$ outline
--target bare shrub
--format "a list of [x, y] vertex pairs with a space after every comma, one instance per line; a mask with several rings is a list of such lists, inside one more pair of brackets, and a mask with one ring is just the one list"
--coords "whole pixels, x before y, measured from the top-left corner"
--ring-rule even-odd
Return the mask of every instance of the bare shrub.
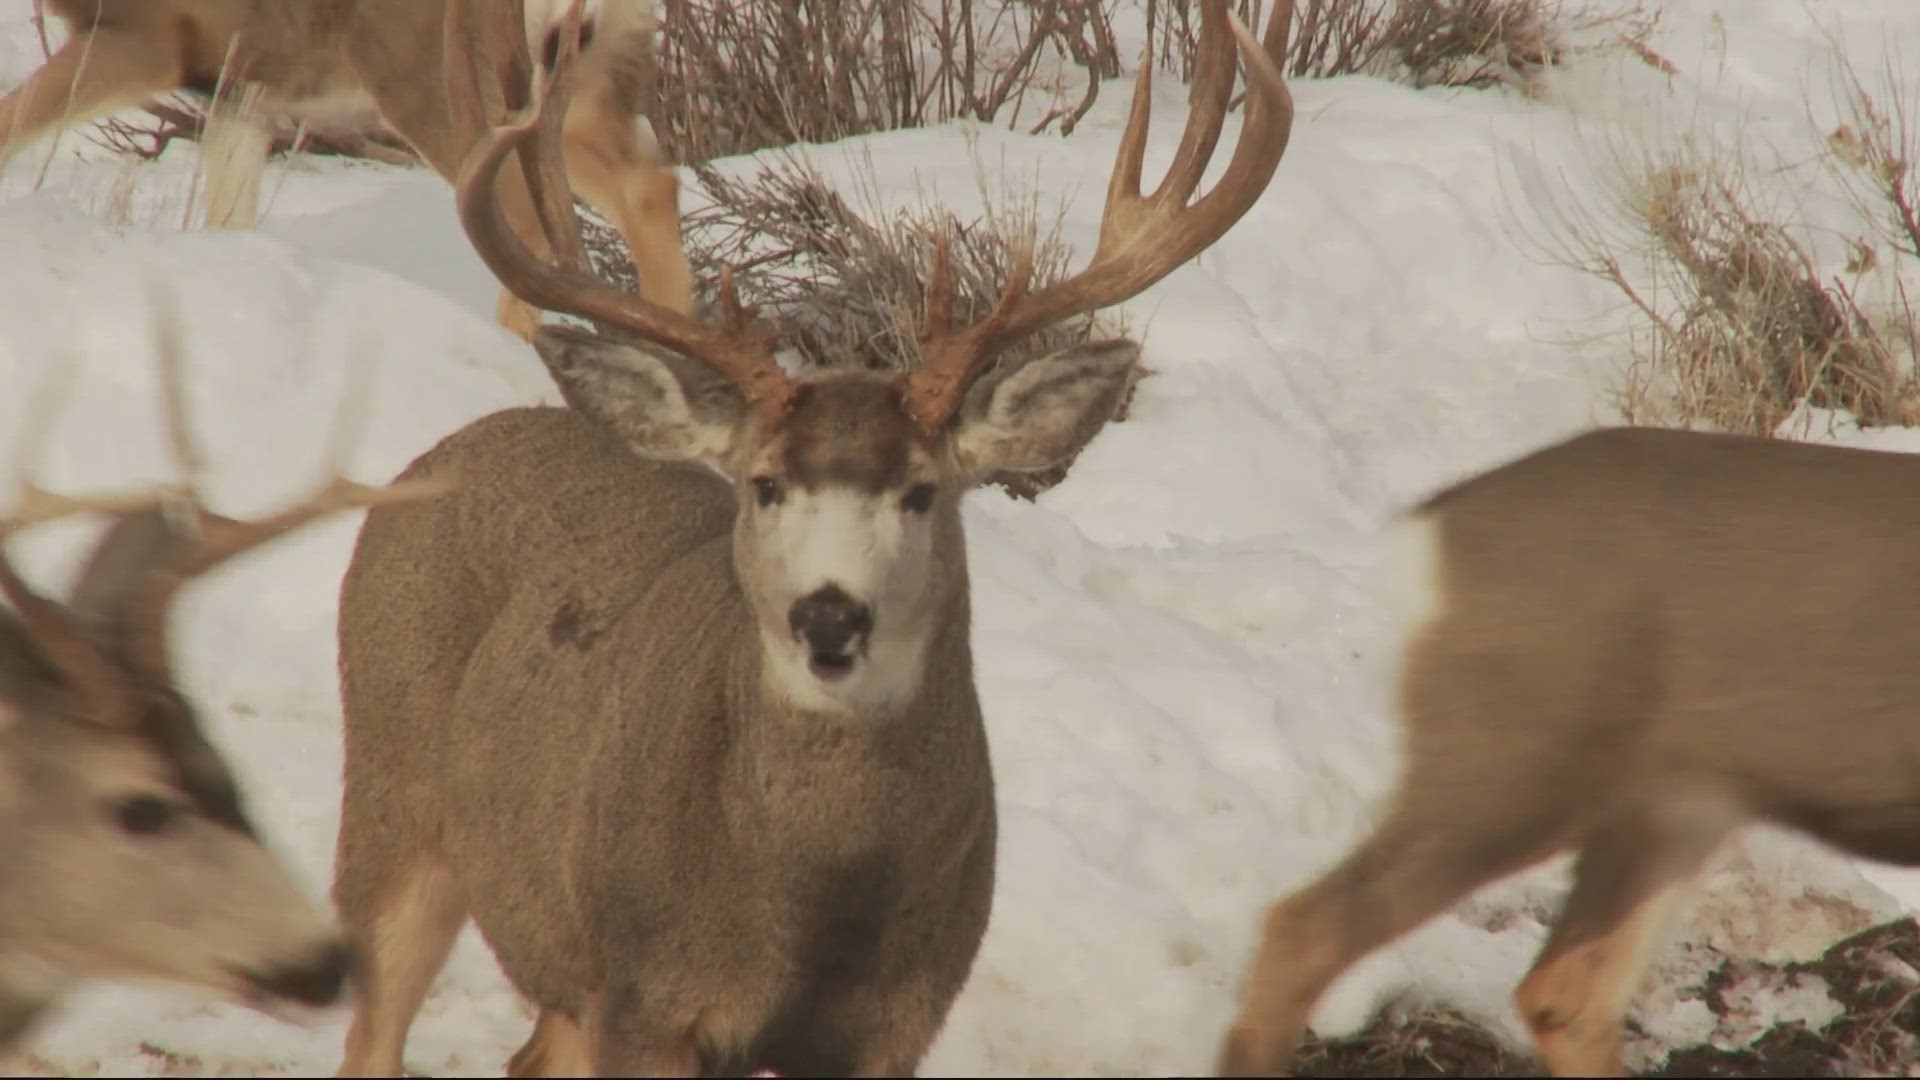
[[[140, 107], [146, 118], [139, 121], [114, 116], [98, 122], [89, 137], [97, 144], [115, 152], [148, 160], [159, 157], [174, 139], [200, 140], [207, 121], [207, 99], [200, 95], [184, 93]], [[371, 118], [365, 123], [318, 126], [274, 119], [272, 154], [301, 153], [358, 158], [405, 166], [422, 164], [412, 147], [383, 124]]]
[[1555, 20], [1563, 11], [1543, 0], [1403, 0], [1381, 30], [1384, 47], [1405, 71], [1407, 79], [1417, 88], [1430, 85], [1473, 86], [1522, 81], [1536, 71], [1560, 61], [1561, 52]]
[[[654, 114], [663, 140], [678, 160], [691, 163], [799, 142], [819, 142], [967, 117], [1040, 131], [1056, 123], [1066, 132], [1093, 105], [1101, 81], [1120, 74], [1120, 60], [1111, 25], [1111, 0], [786, 0], [663, 0], [660, 100]], [[1068, 95], [1067, 67], [1078, 67], [1083, 87], [1077, 99]], [[1028, 94], [1035, 90], [1052, 104], [1029, 108]]]
[[[943, 209], [922, 205], [890, 214], [879, 211], [870, 170], [855, 191], [869, 209], [857, 209], [798, 155], [777, 153], [748, 176], [734, 178], [705, 167], [696, 169], [715, 203], [686, 216], [688, 252], [701, 281], [716, 282], [720, 265], [731, 266], [740, 300], [775, 318], [785, 343], [802, 366], [902, 370], [920, 362], [922, 301], [936, 238], [943, 229], [952, 229], [953, 318], [959, 325], [985, 317], [998, 300], [1021, 241], [1035, 233], [1032, 289], [1068, 277], [1072, 251], [1059, 235], [1057, 218], [1049, 230], [1036, 229], [1036, 200], [1030, 196], [997, 204], [982, 177], [983, 215], [963, 223]], [[1071, 344], [1127, 333], [1119, 313], [1098, 311], [1048, 327], [1006, 348], [995, 363], [1018, 363]], [[596, 273], [629, 289], [635, 285], [618, 234], [582, 207], [590, 261]], [[1063, 480], [1071, 461], [1042, 474], [1001, 474], [992, 481], [1018, 497], [1030, 498]], [[1124, 401], [1115, 419], [1125, 420], [1128, 405]]]
[[[1381, 33], [1397, 0], [1297, 0], [1286, 74], [1297, 79], [1375, 72], [1382, 55]], [[1157, 63], [1186, 82], [1192, 81], [1200, 27], [1198, 0], [1147, 0], [1147, 21], [1153, 37]], [[1265, 0], [1234, 0], [1234, 12], [1248, 27], [1259, 27], [1269, 5]]]
[[[1670, 162], [1647, 175], [1640, 211], [1648, 235], [1656, 245], [1666, 283], [1684, 301], [1665, 317], [1621, 280], [1616, 280], [1653, 323], [1647, 361], [1687, 389], [1681, 419], [1689, 412], [1728, 430], [1774, 431], [1800, 404], [1849, 411], [1864, 424], [1906, 423], [1914, 416], [1915, 389], [1843, 277], [1824, 275], [1812, 257], [1805, 238], [1777, 217], [1760, 210], [1747, 189], [1724, 171]], [[1661, 401], [1641, 396], [1638, 406], [1652, 420], [1662, 412]]]
[[1748, 179], [1756, 170], [1743, 151], [1698, 150], [1683, 142], [1642, 157], [1629, 170], [1630, 186], [1617, 207], [1627, 230], [1608, 230], [1595, 215], [1570, 215], [1558, 261], [1607, 281], [1631, 305], [1630, 362], [1615, 401], [1628, 423], [1712, 428], [1759, 435], [1777, 435], [1784, 423], [1806, 408], [1844, 411], [1863, 427], [1920, 423], [1920, 381], [1913, 369], [1920, 329], [1900, 273], [1920, 271], [1920, 225], [1914, 210], [1915, 172], [1909, 151], [1917, 138], [1896, 93], [1882, 106], [1849, 75], [1842, 95], [1847, 119], [1825, 139], [1825, 165], [1847, 192], [1865, 230], [1841, 237], [1846, 260], [1838, 269], [1822, 263], [1815, 235], [1791, 206], [1775, 205]]
[[[1379, 75], [1417, 87], [1509, 85], [1528, 90], [1536, 76], [1580, 49], [1570, 43], [1580, 36], [1600, 30], [1604, 44], [1626, 47], [1654, 66], [1667, 66], [1645, 45], [1658, 17], [1639, 8], [1605, 10], [1570, 7], [1558, 0], [1297, 0], [1287, 74], [1301, 79], [1353, 74]], [[1157, 44], [1158, 63], [1190, 81], [1199, 26], [1195, 0], [1148, 0], [1148, 21], [1166, 27]], [[1237, 13], [1250, 26], [1257, 25], [1268, 5], [1262, 0], [1236, 0]]]

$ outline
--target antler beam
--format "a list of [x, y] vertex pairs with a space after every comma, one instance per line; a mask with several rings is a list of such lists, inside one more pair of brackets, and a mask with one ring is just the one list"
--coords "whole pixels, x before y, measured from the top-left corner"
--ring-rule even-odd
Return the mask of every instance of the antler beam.
[[[502, 166], [515, 150], [541, 136], [542, 129], [561, 123], [564, 110], [554, 107], [554, 81], [570, 76], [572, 49], [563, 49], [552, 70], [543, 70], [534, 83], [530, 105], [522, 119], [496, 128], [467, 158], [456, 185], [458, 211], [472, 246], [502, 284], [522, 301], [542, 309], [576, 315], [617, 326], [715, 368], [738, 386], [751, 406], [772, 422], [783, 417], [790, 407], [797, 387], [772, 358], [773, 335], [746, 318], [727, 274], [723, 276], [720, 299], [726, 321], [717, 328], [601, 282], [585, 272], [551, 265], [536, 257], [506, 223], [496, 190]], [[478, 87], [487, 73], [477, 71], [449, 82], [450, 86]], [[570, 22], [570, 38], [578, 26]]]
[[[929, 320], [922, 365], [902, 378], [901, 389], [907, 410], [927, 435], [939, 432], [950, 419], [972, 374], [997, 348], [1048, 325], [1125, 300], [1145, 290], [1217, 240], [1240, 219], [1264, 191], [1287, 148], [1295, 109], [1281, 73], [1293, 18], [1292, 0], [1275, 5], [1262, 43], [1228, 11], [1227, 0], [1204, 0], [1194, 108], [1171, 167], [1151, 196], [1140, 191], [1151, 108], [1151, 41], [1142, 55], [1129, 119], [1117, 152], [1096, 252], [1087, 267], [1071, 278], [1032, 293], [1025, 291], [1031, 268], [1031, 241], [1016, 263], [1000, 302], [985, 321], [964, 330], [952, 330], [931, 316], [948, 305], [941, 291], [951, 289], [950, 248], [944, 240], [938, 245], [928, 299]], [[1241, 135], [1220, 183], [1190, 206], [1220, 136], [1235, 79], [1236, 55], [1245, 67], [1249, 87]]]

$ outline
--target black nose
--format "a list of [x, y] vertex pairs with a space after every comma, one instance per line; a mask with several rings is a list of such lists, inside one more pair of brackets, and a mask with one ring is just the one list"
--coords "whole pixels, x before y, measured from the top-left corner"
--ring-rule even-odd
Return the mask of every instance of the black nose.
[[827, 585], [797, 600], [792, 606], [789, 619], [793, 632], [804, 640], [815, 655], [837, 657], [851, 652], [856, 641], [870, 633], [873, 627], [873, 615], [868, 605], [856, 600], [836, 585]]
[[250, 980], [258, 990], [271, 996], [315, 1007], [326, 1007], [338, 1000], [356, 967], [356, 959], [352, 950], [344, 944], [334, 944], [325, 947], [305, 962], [276, 968], [257, 974]]

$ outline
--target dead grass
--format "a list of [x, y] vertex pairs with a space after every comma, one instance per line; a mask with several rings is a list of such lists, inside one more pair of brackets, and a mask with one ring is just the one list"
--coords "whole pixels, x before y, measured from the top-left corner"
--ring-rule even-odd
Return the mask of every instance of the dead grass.
[[1630, 306], [1630, 360], [1614, 402], [1629, 423], [1697, 427], [1770, 436], [1807, 408], [1845, 411], [1864, 427], [1920, 423], [1920, 380], [1913, 369], [1920, 328], [1902, 277], [1920, 270], [1920, 215], [1915, 214], [1914, 127], [1897, 93], [1869, 94], [1843, 59], [1840, 66], [1844, 120], [1824, 141], [1822, 163], [1847, 195], [1861, 228], [1840, 238], [1845, 263], [1835, 267], [1797, 207], [1767, 197], [1764, 173], [1744, 148], [1679, 142], [1635, 156], [1623, 166], [1628, 182], [1610, 229], [1599, 214], [1569, 210], [1556, 260], [1607, 281]]
[[[699, 280], [712, 283], [721, 264], [732, 266], [741, 300], [777, 318], [785, 343], [802, 367], [903, 371], [919, 363], [922, 302], [935, 235], [944, 228], [953, 229], [954, 319], [958, 326], [984, 317], [998, 300], [1019, 243], [1032, 232], [1036, 237], [1032, 288], [1041, 288], [1070, 274], [1072, 251], [1058, 235], [1058, 221], [1039, 229], [1035, 197], [997, 197], [983, 172], [979, 178], [984, 214], [966, 222], [924, 201], [906, 211], [883, 212], [870, 169], [857, 179], [852, 200], [834, 189], [798, 155], [771, 155], [750, 175], [735, 179], [703, 167], [698, 171], [715, 204], [686, 218], [687, 247]], [[1125, 335], [1127, 324], [1117, 313], [1100, 312], [1064, 321], [1013, 344], [996, 361], [1014, 364], [1082, 341]], [[628, 288], [635, 287], [619, 235], [584, 208], [590, 260], [598, 273]], [[1063, 478], [1068, 465], [1044, 474], [1001, 475], [993, 481], [1017, 496], [1029, 498]], [[1124, 401], [1116, 419], [1126, 418]]]
[[[1575, 52], [1604, 47], [1625, 47], [1655, 66], [1665, 65], [1645, 44], [1658, 16], [1639, 7], [1607, 10], [1569, 5], [1561, 0], [1296, 0], [1296, 17], [1286, 72], [1293, 78], [1320, 78], [1351, 74], [1372, 74], [1419, 87], [1437, 86], [1470, 87], [1506, 85], [1530, 92], [1538, 76]], [[1197, 0], [1149, 0], [1149, 20], [1167, 28], [1156, 40], [1159, 63], [1188, 81], [1191, 77], [1199, 29]], [[1236, 11], [1249, 26], [1256, 26], [1270, 5], [1264, 0], [1235, 0]], [[1599, 45], [1575, 45], [1576, 40], [1596, 37]]]
[[1516, 1051], [1459, 1012], [1436, 1005], [1419, 1008], [1390, 1007], [1379, 1014], [1361, 1031], [1343, 1039], [1321, 1040], [1309, 1033], [1303, 1039], [1292, 1075], [1299, 1077], [1437, 1077], [1452, 1076], [1513, 1077], [1542, 1075], [1542, 1068], [1528, 1055]]

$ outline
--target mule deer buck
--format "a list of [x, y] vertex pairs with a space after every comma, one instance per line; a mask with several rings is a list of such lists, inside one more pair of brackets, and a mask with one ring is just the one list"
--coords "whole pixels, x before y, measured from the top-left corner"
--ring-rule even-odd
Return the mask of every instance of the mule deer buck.
[[[962, 494], [993, 471], [1045, 469], [1086, 445], [1114, 413], [1139, 351], [1127, 340], [1092, 342], [979, 375], [1001, 347], [1042, 327], [1138, 294], [1224, 235], [1263, 192], [1289, 141], [1293, 104], [1279, 72], [1292, 11], [1281, 4], [1261, 44], [1215, 0], [1207, 0], [1194, 111], [1176, 160], [1155, 195], [1139, 193], [1150, 97], [1144, 62], [1093, 262], [1074, 278], [1029, 292], [1030, 240], [991, 316], [965, 329], [952, 327], [949, 244], [939, 244], [928, 292], [924, 365], [901, 380], [862, 370], [786, 375], [722, 278], [723, 325], [709, 326], [536, 259], [503, 223], [493, 187], [503, 159], [551, 119], [545, 79], [526, 118], [497, 130], [462, 174], [458, 202], [472, 243], [503, 283], [531, 304], [613, 323], [647, 343], [639, 348], [553, 326], [534, 339], [571, 408], [508, 409], [454, 432], [403, 471], [408, 482], [460, 472], [461, 491], [429, 505], [376, 510], [367, 518], [342, 587], [339, 632], [347, 758], [334, 899], [368, 966], [341, 1072], [396, 1075], [408, 1029], [459, 930], [471, 916], [514, 985], [541, 1010], [533, 1033], [508, 1066], [517, 1075], [912, 1075], [966, 981], [990, 916], [995, 869], [997, 807], [973, 672]], [[1222, 129], [1239, 58], [1250, 86], [1243, 131], [1219, 185], [1189, 207]]]
[[1919, 673], [1909, 646], [1920, 632], [1919, 456], [1688, 431], [1622, 428], [1586, 433], [1470, 479], [1434, 496], [1407, 515], [1401, 536], [1418, 599], [1397, 682], [1408, 764], [1378, 828], [1328, 873], [1271, 908], [1218, 1064], [1224, 1076], [1282, 1075], [1317, 999], [1348, 967], [1490, 883], [1565, 851], [1578, 851], [1572, 894], [1514, 1002], [1555, 1075], [1621, 1075], [1621, 1022], [1671, 913], [1717, 850], [1748, 822], [1785, 826], [1863, 858], [1920, 866]]
[[[270, 1008], [280, 1001], [322, 1007], [338, 999], [349, 977], [351, 951], [336, 926], [302, 892], [254, 831], [227, 763], [202, 734], [193, 704], [176, 689], [167, 629], [172, 601], [191, 580], [326, 513], [428, 494], [419, 484], [367, 489], [339, 478], [302, 504], [260, 521], [242, 522], [208, 512], [191, 491], [64, 497], [34, 485], [32, 460], [57, 411], [45, 400], [29, 403], [17, 458], [20, 496], [0, 525], [0, 543], [31, 527], [90, 512], [114, 519], [87, 557], [65, 604], [33, 590], [0, 554], [0, 590], [11, 610], [0, 610], [0, 1050], [13, 1051], [74, 986], [86, 980], [149, 981], [198, 988]], [[185, 432], [182, 376], [171, 310], [163, 307], [158, 334], [173, 446], [190, 479], [198, 472]]]
[[[213, 95], [206, 145], [210, 223], [249, 224], [271, 138], [265, 114], [348, 115], [374, 112], [451, 184], [475, 142], [486, 133], [481, 114], [455, 112], [444, 63], [451, 50], [479, 49], [489, 72], [505, 75], [503, 93], [525, 96], [519, 37], [542, 58], [551, 55], [564, 8], [557, 0], [437, 0], [44, 0], [70, 30], [69, 39], [21, 85], [0, 99], [0, 162], [37, 138], [173, 91], [192, 90]], [[560, 134], [571, 184], [619, 228], [630, 249], [643, 297], [683, 314], [692, 311], [692, 276], [680, 239], [677, 175], [666, 163], [644, 114], [654, 84], [654, 0], [596, 0], [586, 9], [578, 91]], [[524, 241], [545, 250], [533, 198], [516, 171], [508, 171], [501, 195], [508, 219]], [[499, 322], [529, 340], [539, 313], [502, 292]]]

